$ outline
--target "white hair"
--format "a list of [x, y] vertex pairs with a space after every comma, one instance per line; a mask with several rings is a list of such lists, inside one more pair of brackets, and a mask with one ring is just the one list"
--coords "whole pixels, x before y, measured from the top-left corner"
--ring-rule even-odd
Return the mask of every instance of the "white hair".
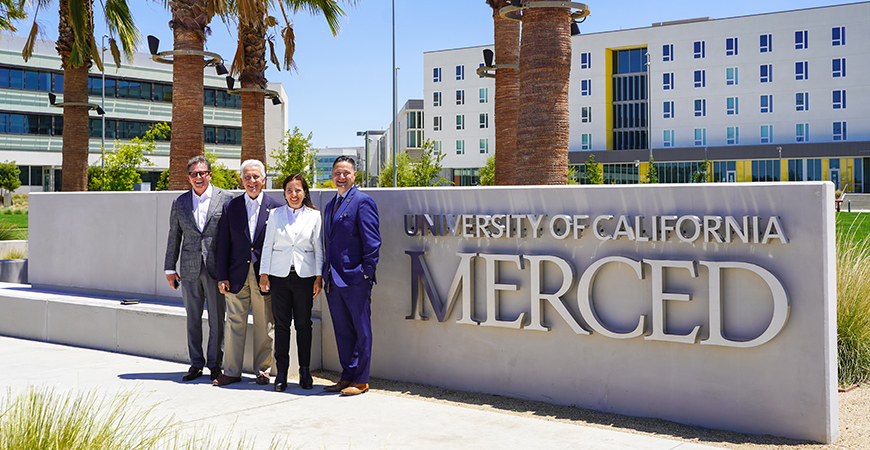
[[240, 176], [244, 176], [245, 169], [251, 166], [258, 168], [261, 173], [261, 175], [265, 180], [266, 176], [266, 169], [264, 165], [261, 161], [254, 159], [250, 159], [243, 162], [240, 167]]

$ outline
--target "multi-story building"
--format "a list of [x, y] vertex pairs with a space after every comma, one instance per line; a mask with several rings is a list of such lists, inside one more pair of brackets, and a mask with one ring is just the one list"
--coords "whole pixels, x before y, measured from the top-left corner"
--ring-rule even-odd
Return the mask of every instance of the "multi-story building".
[[[56, 94], [58, 103], [63, 102], [63, 74], [54, 42], [38, 40], [33, 55], [26, 64], [20, 55], [26, 38], [6, 35], [0, 41], [0, 161], [15, 161], [21, 169], [22, 192], [59, 190], [61, 185], [62, 143], [63, 122], [62, 109], [50, 105], [48, 93]], [[116, 141], [123, 143], [134, 137], [142, 137], [151, 125], [161, 122], [171, 123], [172, 66], [153, 62], [149, 54], [136, 54], [132, 64], [124, 62], [118, 70], [108, 61], [105, 67], [105, 98], [101, 73], [94, 66], [89, 77], [90, 103], [103, 106], [105, 113], [105, 151], [113, 151]], [[225, 77], [214, 74], [212, 68], [206, 68], [204, 79], [204, 125], [205, 149], [218, 154], [218, 161], [235, 170], [239, 165], [241, 138], [241, 97], [228, 94]], [[271, 100], [266, 100], [266, 153], [279, 146], [287, 124], [287, 97], [280, 83], [270, 83], [268, 88], [277, 91], [282, 100], [282, 105], [273, 105]], [[154, 165], [143, 169], [147, 171], [142, 178], [154, 188], [159, 175], [169, 164], [169, 141], [159, 141], [149, 158]], [[104, 119], [92, 109], [90, 123], [89, 164], [99, 164]]]
[[485, 165], [487, 156], [494, 152], [495, 138], [493, 118], [494, 110], [494, 79], [478, 76], [476, 71], [483, 63], [482, 50], [493, 46], [484, 46], [424, 53], [424, 137], [433, 141], [436, 150], [445, 154], [442, 164], [446, 171], [445, 178], [453, 180], [455, 185], [469, 185], [477, 183], [479, 169]]
[[328, 147], [323, 149], [319, 149], [315, 157], [315, 182], [322, 183], [331, 179], [331, 173], [333, 164], [339, 156], [349, 156], [353, 158], [356, 163], [358, 171], [362, 171], [364, 166], [364, 147]]
[[[847, 191], [870, 192], [870, 146], [870, 77], [870, 36], [865, 22], [870, 15], [870, 1], [850, 4], [721, 19], [701, 18], [653, 24], [649, 27], [574, 36], [570, 88], [570, 161], [582, 169], [591, 154], [603, 167], [606, 182], [635, 184], [646, 177], [649, 159], [655, 159], [659, 182], [690, 182], [706, 171], [708, 181], [830, 180]], [[478, 67], [483, 47], [424, 53], [427, 139], [455, 142], [463, 139], [462, 130], [454, 130], [452, 119], [461, 114], [461, 106], [446, 102], [453, 91], [492, 88], [492, 80], [465, 76], [466, 85], [459, 84], [459, 66]], [[449, 151], [444, 167], [481, 167], [483, 163]], [[472, 139], [490, 139], [490, 152], [496, 136], [491, 128]]]

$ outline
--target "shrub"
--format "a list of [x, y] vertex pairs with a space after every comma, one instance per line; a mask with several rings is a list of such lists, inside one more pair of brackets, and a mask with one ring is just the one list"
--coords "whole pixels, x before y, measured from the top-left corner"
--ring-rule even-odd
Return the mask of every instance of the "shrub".
[[28, 258], [27, 257], [27, 251], [15, 248], [11, 248], [0, 255], [0, 260], [24, 259]]
[[15, 240], [19, 239], [20, 234], [17, 228], [13, 224], [0, 222], [0, 241], [9, 240]]
[[855, 229], [851, 227], [837, 234], [837, 328], [838, 366], [838, 381], [841, 386], [847, 386], [870, 379], [870, 236], [856, 237]]

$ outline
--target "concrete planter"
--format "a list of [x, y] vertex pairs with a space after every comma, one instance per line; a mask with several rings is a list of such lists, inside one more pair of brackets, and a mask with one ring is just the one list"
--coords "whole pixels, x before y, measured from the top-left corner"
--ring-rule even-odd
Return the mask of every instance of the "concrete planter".
[[12, 259], [8, 260], [0, 260], [0, 282], [26, 284], [28, 281], [27, 271], [28, 267], [28, 259]]

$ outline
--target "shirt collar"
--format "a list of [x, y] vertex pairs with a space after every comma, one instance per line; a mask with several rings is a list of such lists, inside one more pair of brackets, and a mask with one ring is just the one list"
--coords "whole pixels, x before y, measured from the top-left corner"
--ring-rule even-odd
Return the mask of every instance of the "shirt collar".
[[263, 195], [264, 195], [262, 191], [263, 190], [261, 190], [257, 197], [253, 199], [246, 193], [243, 194], [245, 198], [245, 202], [247, 207], [255, 206], [259, 207], [262, 201]]
[[212, 197], [213, 190], [213, 186], [209, 183], [208, 187], [207, 188], [201, 196], [197, 195], [195, 191], [193, 189], [192, 192], [193, 195], [197, 200], [202, 201], [209, 199]]

